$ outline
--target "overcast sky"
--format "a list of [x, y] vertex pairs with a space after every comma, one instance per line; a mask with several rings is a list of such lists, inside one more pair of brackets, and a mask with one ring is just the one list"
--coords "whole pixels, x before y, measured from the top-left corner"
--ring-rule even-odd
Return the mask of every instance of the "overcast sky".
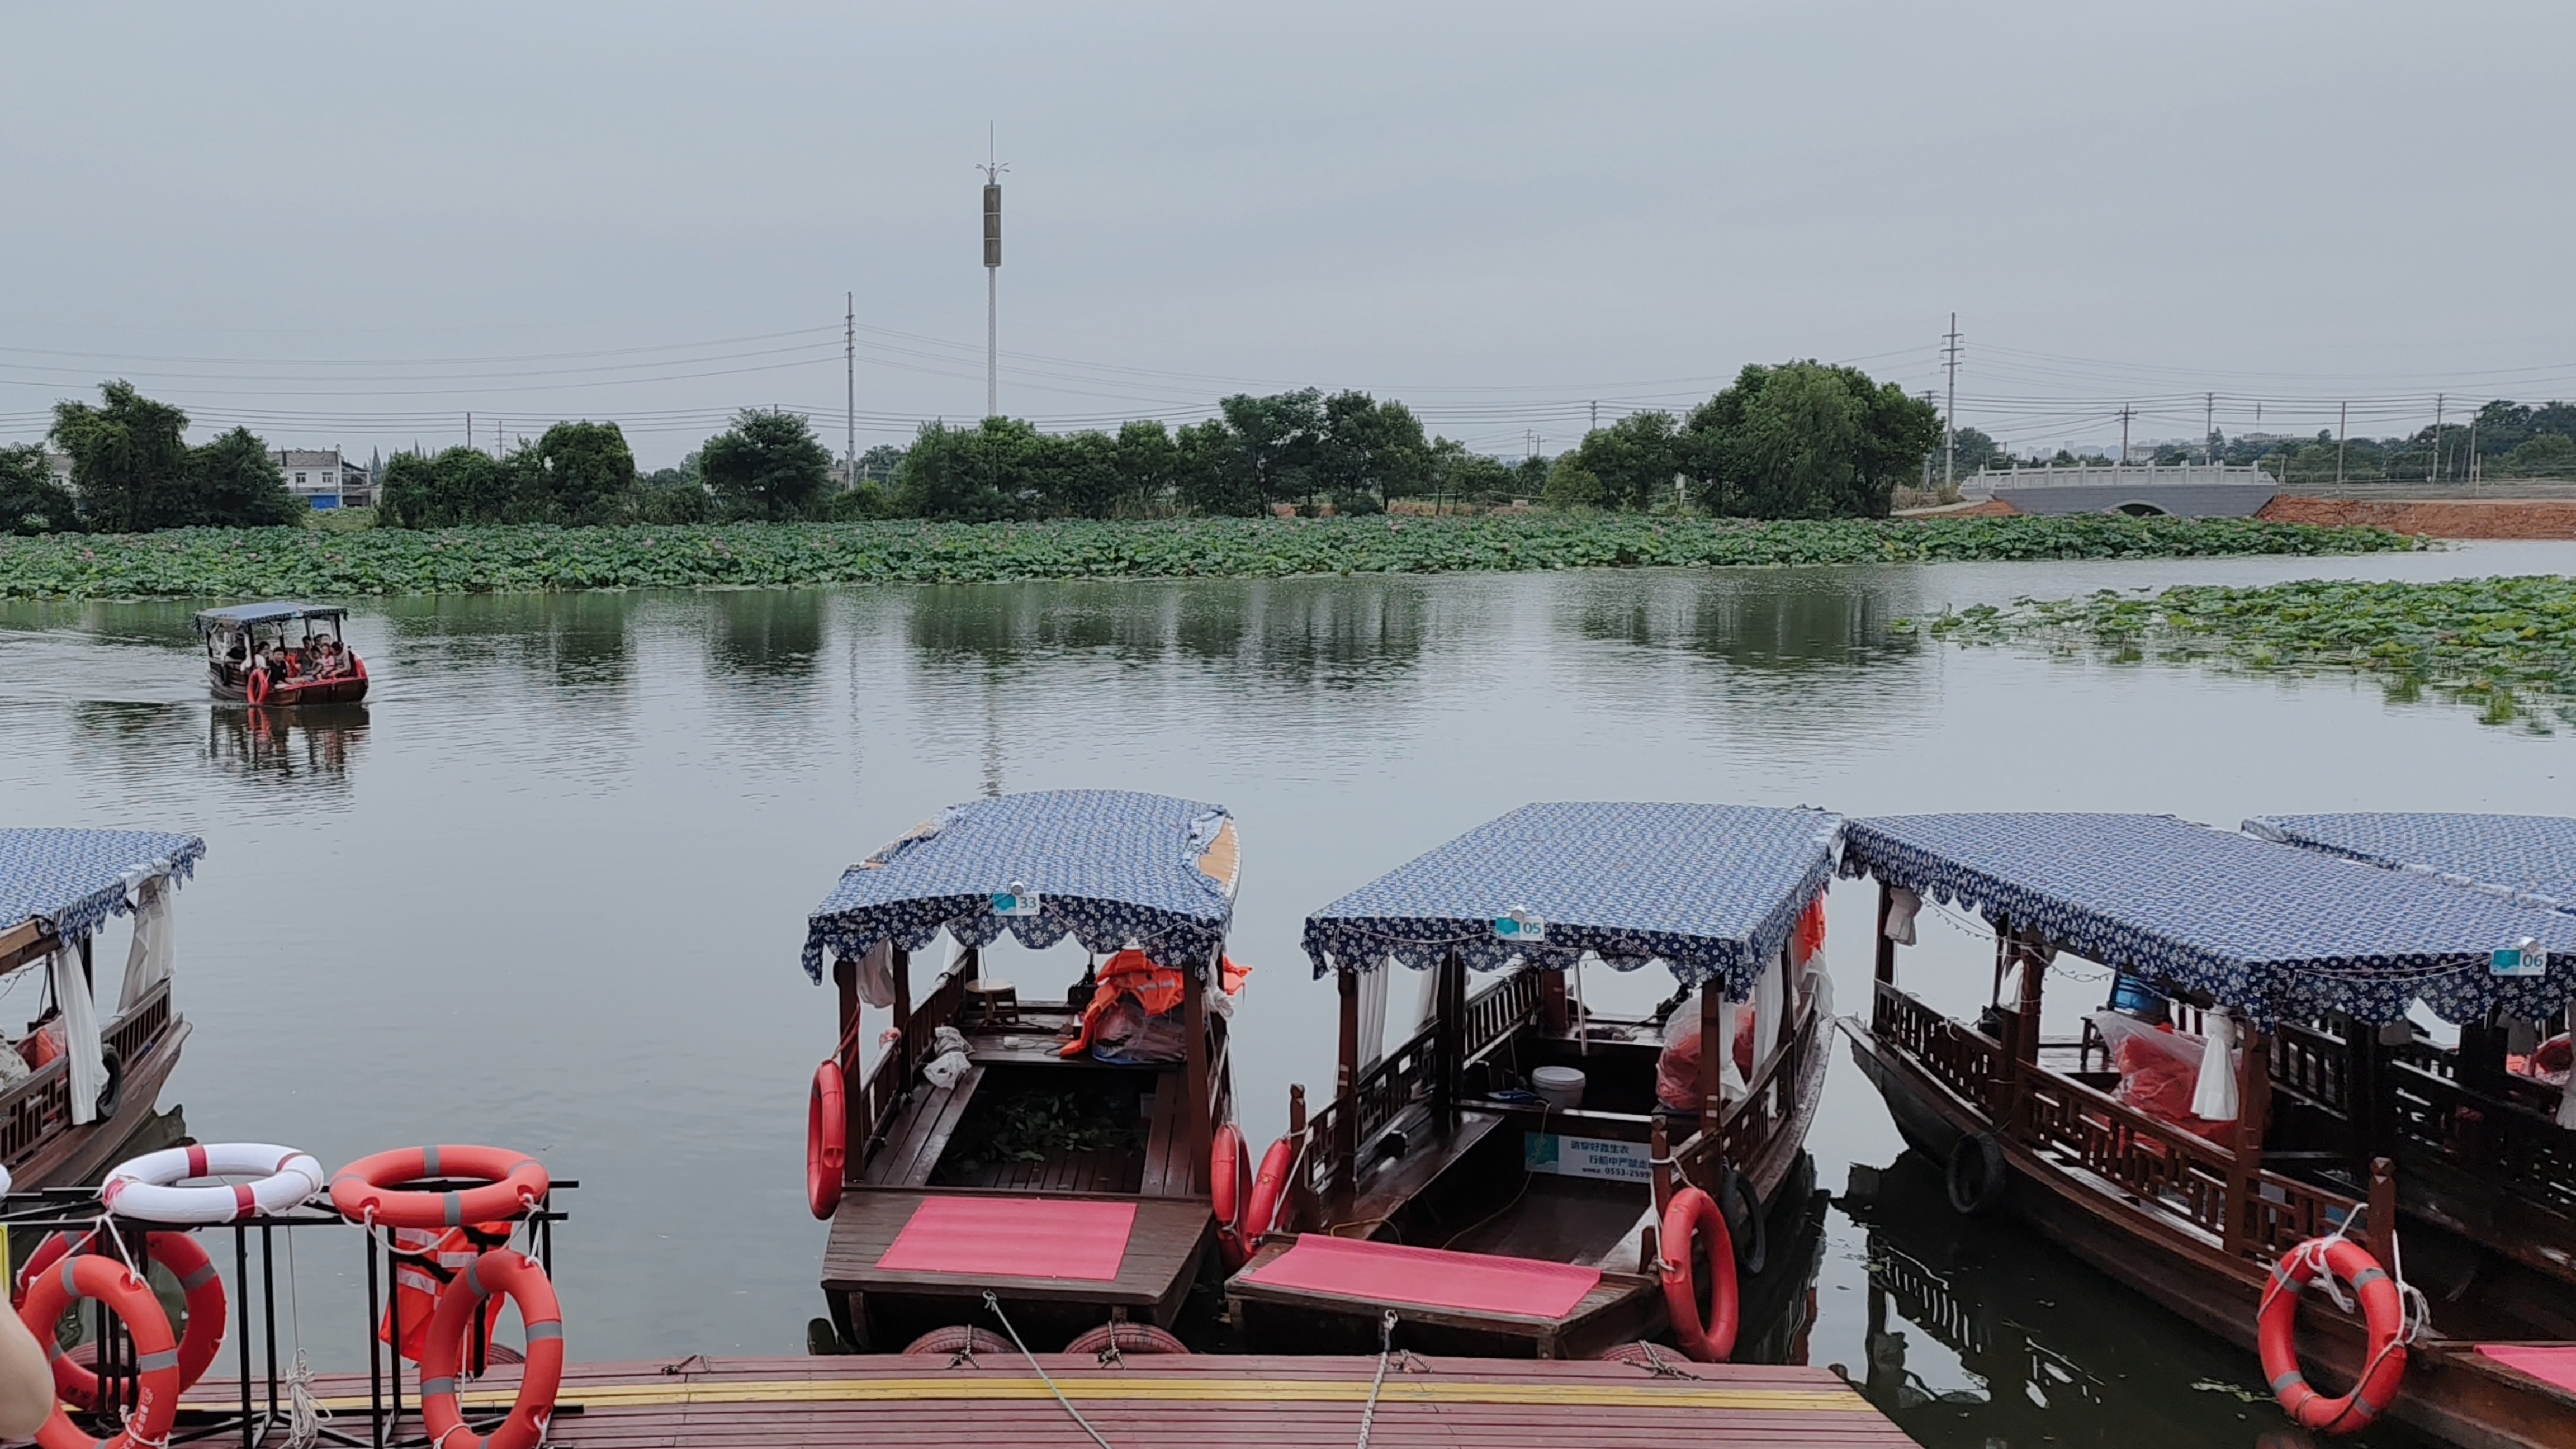
[[1591, 415], [1703, 399], [1744, 363], [1814, 356], [1935, 389], [1949, 313], [1964, 335], [1959, 418], [2023, 446], [2118, 438], [2117, 407], [2140, 404], [2139, 438], [2196, 435], [2207, 390], [2227, 431], [2334, 425], [2334, 401], [2354, 398], [2356, 433], [2422, 427], [2437, 389], [2466, 398], [2576, 396], [2567, 144], [2576, 131], [2576, 7], [2561, 5], [1706, 3], [1679, 5], [1025, 5], [10, 6], [1, 18], [0, 439], [34, 439], [52, 402], [124, 375], [210, 426], [247, 422], [278, 446], [441, 446], [575, 416], [619, 419], [647, 467], [672, 461], [742, 405], [810, 409], [836, 452], [844, 436], [843, 293], [857, 294], [859, 447], [984, 411], [979, 189], [989, 121], [1008, 166], [1001, 406], [1052, 427], [1203, 415], [1219, 394], [1313, 384], [1404, 397], [1439, 431], [1500, 454], [1568, 446]]

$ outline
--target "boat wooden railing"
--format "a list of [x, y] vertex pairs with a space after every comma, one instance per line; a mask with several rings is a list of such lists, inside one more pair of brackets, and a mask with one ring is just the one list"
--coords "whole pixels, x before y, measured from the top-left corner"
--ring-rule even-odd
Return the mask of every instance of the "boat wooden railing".
[[1817, 1038], [1817, 997], [1810, 992], [1790, 1033], [1760, 1066], [1742, 1096], [1726, 1104], [1713, 1140], [1706, 1132], [1695, 1132], [1670, 1151], [1674, 1167], [1684, 1180], [1714, 1192], [1722, 1163], [1749, 1164], [1765, 1149], [1799, 1105], [1796, 1097], [1813, 1053], [1826, 1048]]
[[2556, 1125], [2554, 1112], [2544, 1113], [2519, 1101], [2480, 1094], [2459, 1084], [2453, 1075], [2403, 1060], [2390, 1073], [2386, 1125], [2401, 1140], [2482, 1179], [2510, 1185], [2562, 1213], [2576, 1215], [2576, 1133]]
[[2006, 1057], [2001, 1043], [1932, 1009], [1887, 981], [1876, 982], [1872, 1030], [1877, 1037], [1908, 1054], [1936, 1079], [1979, 1110], [1993, 1111]]
[[943, 974], [903, 1021], [900, 1040], [883, 1052], [864, 1078], [859, 1090], [859, 1121], [865, 1129], [852, 1135], [863, 1147], [850, 1155], [850, 1180], [856, 1181], [868, 1157], [894, 1122], [903, 1099], [911, 1084], [912, 1066], [940, 1026], [953, 1024], [962, 1005], [967, 969], [962, 965]]
[[[1360, 1152], [1431, 1091], [1441, 1022], [1426, 1020], [1410, 1038], [1386, 1054], [1335, 1100], [1307, 1118], [1307, 1140], [1319, 1147], [1302, 1158], [1307, 1190], [1319, 1198], [1351, 1186]], [[1540, 1015], [1543, 997], [1536, 972], [1523, 970], [1503, 977], [1467, 999], [1461, 1015], [1460, 1054], [1470, 1064], [1491, 1054]]]
[[2317, 1026], [2284, 1020], [2274, 1030], [2268, 1066], [2274, 1085], [2289, 1089], [2327, 1111], [2348, 1118], [2352, 1109], [2349, 1083], [2350, 1047], [2343, 1039]]
[[[0, 1163], [19, 1163], [47, 1139], [72, 1127], [68, 1059], [59, 1057], [0, 1095]], [[102, 1042], [129, 1065], [138, 1062], [170, 1025], [169, 985], [166, 981], [149, 992], [134, 1008], [112, 1021], [102, 1033]]]

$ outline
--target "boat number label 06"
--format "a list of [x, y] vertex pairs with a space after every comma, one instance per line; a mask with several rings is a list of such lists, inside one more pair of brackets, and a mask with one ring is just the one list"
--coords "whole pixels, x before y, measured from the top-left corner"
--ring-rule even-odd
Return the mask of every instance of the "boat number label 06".
[[1524, 1135], [1525, 1168], [1529, 1172], [1617, 1181], [1642, 1183], [1651, 1181], [1651, 1148], [1645, 1143], [1532, 1132]]

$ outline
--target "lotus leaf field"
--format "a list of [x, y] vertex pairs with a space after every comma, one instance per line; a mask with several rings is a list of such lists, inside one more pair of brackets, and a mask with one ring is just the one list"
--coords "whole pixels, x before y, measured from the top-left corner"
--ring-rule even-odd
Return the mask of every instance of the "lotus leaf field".
[[2385, 531], [2234, 520], [1996, 517], [1933, 521], [1863, 520], [1769, 522], [1607, 515], [1528, 514], [1463, 518], [1267, 519], [971, 524], [900, 522], [572, 528], [491, 526], [445, 530], [191, 529], [132, 536], [60, 535], [0, 540], [0, 598], [121, 599], [165, 597], [225, 600], [579, 590], [986, 582], [1030, 579], [1267, 578], [1305, 575], [1553, 570], [1591, 568], [2361, 553], [2422, 547], [2418, 540]]
[[2558, 575], [2431, 582], [2305, 581], [2258, 587], [2179, 586], [2151, 594], [2103, 592], [2079, 599], [1980, 606], [1898, 626], [1967, 643], [2025, 639], [2100, 648], [2115, 657], [2201, 660], [2247, 670], [2354, 669], [2385, 677], [2391, 699], [2406, 701], [2426, 691], [2475, 706], [2487, 723], [2576, 721], [2576, 580]]

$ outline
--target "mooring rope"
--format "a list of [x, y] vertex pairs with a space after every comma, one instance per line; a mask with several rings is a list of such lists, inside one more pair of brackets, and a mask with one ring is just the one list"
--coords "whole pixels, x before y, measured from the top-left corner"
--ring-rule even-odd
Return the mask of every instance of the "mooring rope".
[[1369, 1396], [1363, 1407], [1356, 1449], [1368, 1449], [1373, 1429], [1374, 1414], [1378, 1403], [1389, 1364], [1393, 1357], [1392, 1332], [1399, 1319], [1393, 1310], [1385, 1310], [1381, 1320], [1381, 1352]]
[[1107, 1440], [1079, 1412], [1039, 1364], [1003, 1311], [994, 1292], [988, 1290], [982, 1295], [985, 1306], [994, 1313], [1033, 1370], [1067, 1412], [1100, 1449], [1114, 1449]]

